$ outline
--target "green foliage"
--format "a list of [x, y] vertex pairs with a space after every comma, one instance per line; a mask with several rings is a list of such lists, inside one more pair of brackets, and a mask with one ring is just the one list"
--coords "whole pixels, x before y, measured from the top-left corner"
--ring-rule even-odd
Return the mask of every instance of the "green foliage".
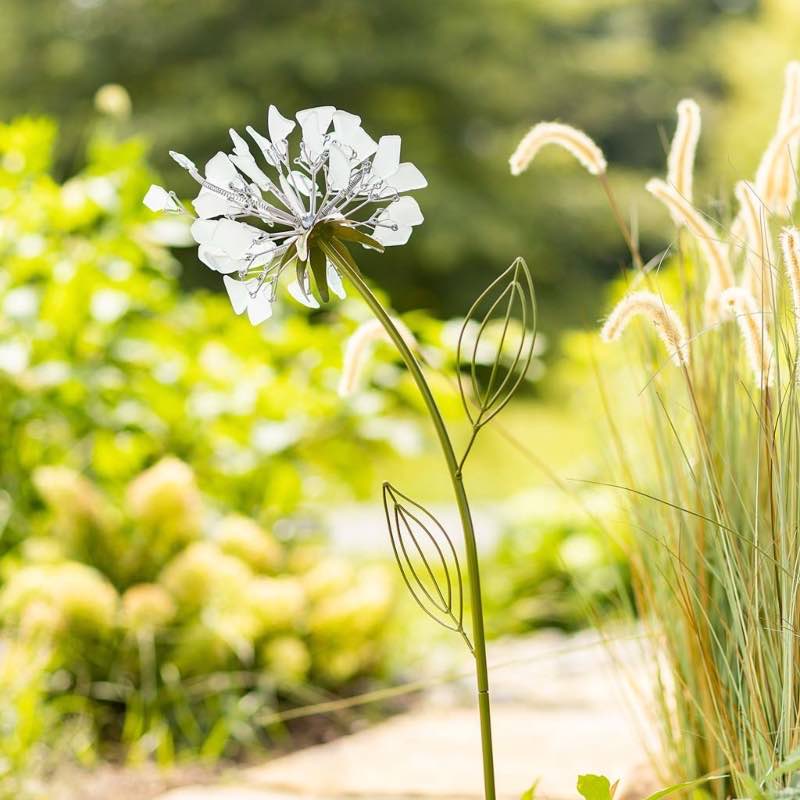
[[[739, 286], [732, 294], [719, 294], [700, 248], [687, 229], [679, 232], [674, 253], [647, 280], [646, 287], [673, 304], [688, 332], [690, 359], [686, 369], [675, 369], [652, 331], [653, 317], [631, 325], [619, 350], [599, 372], [616, 483], [627, 492], [632, 530], [630, 554], [636, 605], [649, 634], [645, 650], [651, 666], [662, 763], [668, 777], [700, 782], [719, 777], [708, 789], [716, 797], [774, 795], [791, 790], [798, 777], [790, 755], [797, 751], [800, 686], [797, 677], [797, 567], [800, 554], [797, 472], [799, 455], [796, 313], [784, 263], [764, 261], [709, 213]], [[777, 236], [789, 216], [757, 206], [772, 253], [781, 252]], [[796, 180], [794, 161], [787, 180]], [[720, 304], [715, 311], [708, 298]]]
[[[57, 130], [48, 119], [23, 119], [0, 126], [0, 440], [0, 622], [16, 648], [35, 648], [39, 655], [28, 686], [10, 688], [7, 702], [31, 708], [35, 718], [5, 742], [10, 775], [39, 760], [51, 729], [83, 724], [87, 739], [81, 758], [120, 742], [129, 759], [155, 758], [164, 764], [184, 754], [209, 758], [240, 753], [267, 738], [260, 722], [287, 704], [312, 702], [361, 680], [381, 677], [384, 660], [382, 633], [390, 607], [391, 583], [382, 567], [358, 569], [326, 556], [312, 512], [325, 498], [350, 496], [372, 486], [370, 463], [393, 452], [396, 419], [407, 414], [409, 404], [401, 374], [379, 350], [376, 389], [344, 404], [336, 392], [345, 340], [365, 314], [355, 302], [312, 317], [298, 307], [258, 329], [232, 313], [227, 298], [203, 291], [181, 292], [178, 266], [164, 244], [187, 242], [186, 222], [156, 219], [140, 202], [154, 176], [146, 163], [146, 146], [138, 139], [119, 141], [101, 132], [90, 141], [86, 168], [61, 184], [50, 175]], [[420, 341], [437, 338], [438, 325], [418, 314]]]
[[191, 463], [205, 492], [246, 513], [274, 520], [328, 492], [359, 491], [372, 484], [368, 464], [388, 448], [392, 418], [405, 403], [390, 391], [370, 404], [369, 424], [356, 403], [342, 403], [335, 393], [344, 340], [354, 328], [363, 309], [346, 304], [324, 318], [309, 319], [298, 309], [260, 329], [231, 313], [227, 298], [202, 292], [180, 295], [175, 263], [162, 243], [187, 240], [184, 221], [159, 220], [142, 207], [141, 198], [153, 176], [144, 162], [145, 146], [138, 140], [119, 142], [100, 137], [91, 143], [87, 168], [59, 186], [48, 174], [55, 134], [51, 121], [25, 119], [0, 127], [0, 407], [0, 464], [2, 547], [7, 548], [25, 536], [25, 517], [36, 502], [29, 476], [37, 465], [68, 463], [113, 491], [163, 455], [173, 454]]
[[[64, 467], [39, 468], [34, 479], [48, 507], [31, 521], [33, 529], [19, 554], [8, 554], [0, 564], [6, 580], [0, 594], [0, 620], [7, 631], [15, 631], [18, 647], [39, 647], [42, 676], [59, 673], [58, 688], [41, 684], [25, 688], [37, 703], [51, 696], [63, 707], [77, 708], [101, 742], [121, 741], [130, 759], [154, 758], [165, 763], [182, 754], [233, 755], [266, 740], [258, 719], [319, 689], [337, 690], [380, 669], [384, 655], [382, 635], [392, 603], [393, 574], [377, 565], [356, 570], [345, 561], [325, 557], [323, 548], [312, 540], [287, 547], [257, 523], [245, 517], [212, 515], [204, 505], [188, 465], [169, 457], [135, 478], [127, 488], [123, 505], [119, 508], [88, 480]], [[44, 730], [16, 729], [20, 751], [37, 743]]]
[[583, 627], [597, 614], [607, 615], [621, 606], [630, 591], [627, 564], [623, 548], [627, 538], [627, 526], [619, 520], [614, 496], [605, 491], [583, 492], [572, 498], [554, 490], [541, 489], [523, 494], [510, 502], [506, 514], [506, 525], [495, 548], [484, 560], [483, 576], [487, 630], [491, 636], [521, 633], [545, 627], [573, 630]]
[[[559, 154], [543, 154], [546, 173], [514, 180], [508, 173], [507, 158], [528, 126], [541, 119], [558, 118], [592, 130], [609, 157], [629, 171], [656, 166], [660, 155], [659, 126], [671, 127], [673, 107], [690, 86], [712, 100], [724, 91], [724, 65], [717, 65], [706, 39], [730, 18], [725, 4], [708, 0], [657, 0], [633, 3], [616, 0], [574, 0], [545, 3], [515, 0], [413, 0], [380, 3], [373, 0], [196, 0], [188, 11], [183, 3], [154, 0], [99, 2], [49, 0], [47, 15], [27, 0], [6, 0], [0, 37], [0, 118], [26, 111], [53, 114], [66, 126], [61, 162], [73, 166], [92, 117], [91, 97], [104, 83], [120, 83], [131, 93], [133, 112], [127, 118], [125, 103], [106, 104], [125, 131], [143, 132], [156, 143], [157, 165], [168, 173], [168, 184], [189, 192], [186, 179], [170, 162], [166, 151], [172, 147], [201, 161], [218, 150], [229, 126], [263, 125], [265, 109], [271, 101], [285, 112], [329, 103], [361, 115], [371, 133], [400, 132], [404, 149], [429, 179], [430, 188], [419, 198], [428, 221], [403, 249], [402, 269], [389, 269], [383, 257], [365, 254], [363, 269], [387, 288], [400, 309], [433, 308], [443, 317], [463, 313], [486, 282], [488, 270], [524, 254], [533, 268], [546, 330], [596, 318], [599, 286], [625, 256], [622, 240], [607, 220], [602, 192], [576, 170], [561, 171]], [[643, 220], [644, 235], [653, 229]]]
[[584, 800], [613, 800], [613, 798], [617, 784], [612, 785], [607, 777], [599, 775], [589, 774], [583, 774], [578, 777], [577, 782], [577, 790]]
[[[619, 781], [612, 784], [606, 776], [590, 774], [579, 775], [577, 782], [577, 789], [580, 795], [587, 800], [613, 800]], [[663, 788], [647, 796], [644, 800], [658, 800], [675, 795], [688, 795], [691, 791], [691, 796], [698, 798], [708, 797], [708, 794], [700, 787], [716, 778], [703, 777], [697, 780], [683, 782]]]
[[0, 644], [3, 648], [3, 656], [0, 660], [0, 796], [1, 800], [43, 795], [37, 791], [36, 779], [43, 769], [46, 749], [43, 743], [50, 738], [53, 727], [61, 721], [55, 708], [47, 700], [48, 661], [46, 652], [32, 645], [4, 640]]
[[538, 786], [539, 780], [538, 780], [533, 783], [529, 789], [528, 789], [521, 795], [520, 800], [535, 800], [536, 794], [536, 790]]

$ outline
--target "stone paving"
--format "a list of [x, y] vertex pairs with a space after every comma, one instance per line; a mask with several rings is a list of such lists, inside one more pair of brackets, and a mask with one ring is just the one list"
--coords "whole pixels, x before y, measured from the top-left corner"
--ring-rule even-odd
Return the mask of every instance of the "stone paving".
[[[615, 645], [613, 657], [594, 632], [570, 637], [547, 633], [492, 646], [489, 653], [493, 680], [493, 723], [499, 799], [516, 798], [538, 778], [537, 798], [575, 798], [575, 780], [579, 773], [594, 772], [622, 779], [619, 797], [642, 798], [656, 787], [646, 765], [646, 726], [634, 719], [631, 685], [642, 685], [643, 670], [640, 649], [631, 636]], [[159, 800], [422, 800], [479, 800], [482, 786], [479, 732], [470, 682], [460, 681], [428, 692], [413, 710], [349, 736], [237, 771], [210, 784], [187, 786], [159, 795]]]

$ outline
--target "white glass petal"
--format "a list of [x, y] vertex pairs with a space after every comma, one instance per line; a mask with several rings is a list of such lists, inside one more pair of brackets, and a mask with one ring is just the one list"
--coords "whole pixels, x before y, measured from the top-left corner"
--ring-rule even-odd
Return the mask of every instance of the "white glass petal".
[[268, 191], [270, 186], [270, 182], [267, 176], [258, 166], [251, 154], [249, 152], [245, 155], [231, 155], [230, 159], [240, 171], [248, 177], [263, 191]]
[[393, 174], [398, 170], [400, 162], [401, 137], [397, 135], [389, 135], [381, 137], [378, 143], [378, 148], [372, 163], [372, 173], [379, 178], [385, 178]]
[[217, 224], [217, 220], [200, 219], [194, 221], [190, 228], [191, 235], [196, 242], [201, 245], [208, 244], [212, 241]]
[[218, 259], [219, 251], [207, 245], [200, 245], [198, 248], [198, 257], [200, 261], [214, 271], [218, 271]]
[[407, 226], [397, 225], [397, 230], [393, 230], [391, 226], [377, 225], [372, 237], [385, 246], [403, 245], [409, 240], [412, 230], [412, 226]]
[[303, 147], [310, 159], [315, 160], [323, 153], [325, 141], [322, 130], [320, 129], [319, 120], [316, 114], [310, 114], [301, 121]]
[[262, 170], [258, 166], [247, 143], [234, 129], [230, 129], [229, 132], [234, 145], [235, 155], [230, 156], [231, 160], [239, 170], [250, 178], [261, 190], [266, 191], [270, 185], [270, 181]]
[[351, 144], [355, 151], [359, 162], [369, 158], [376, 153], [378, 146], [376, 142], [361, 128], [357, 128], [353, 133]]
[[330, 188], [337, 191], [346, 188], [349, 182], [351, 171], [351, 163], [348, 157], [345, 153], [338, 145], [332, 144], [329, 150], [328, 184]]
[[255, 244], [251, 249], [246, 263], [251, 267], [260, 266], [266, 266], [272, 261], [276, 247], [275, 243], [269, 240]]
[[355, 162], [359, 163], [374, 154], [377, 150], [378, 144], [359, 126], [351, 127], [348, 125], [340, 125], [333, 138], [338, 143], [348, 152], [352, 152], [355, 156]]
[[222, 188], [227, 189], [231, 183], [236, 184], [240, 183], [241, 179], [234, 165], [226, 154], [222, 152], [219, 152], [207, 162], [205, 169], [205, 177], [211, 183]]
[[303, 205], [294, 189], [283, 175], [280, 175], [279, 180], [282, 191], [286, 197], [291, 211], [295, 216], [300, 217], [304, 215], [305, 211]]
[[261, 235], [260, 231], [246, 224], [227, 219], [222, 219], [218, 221], [210, 243], [234, 259], [241, 259], [253, 245], [256, 239]]
[[341, 299], [345, 298], [346, 294], [341, 277], [335, 267], [329, 262], [327, 262], [326, 272], [327, 282], [330, 289], [335, 295]]
[[223, 282], [235, 313], [242, 314], [248, 306], [250, 299], [248, 288], [246, 283], [241, 281], [235, 280], [226, 275], [223, 279]]
[[235, 214], [241, 212], [241, 206], [208, 188], [202, 187], [196, 199], [192, 201], [192, 205], [199, 216], [204, 219], [231, 214]]
[[272, 166], [277, 166], [279, 163], [271, 143], [268, 139], [250, 126], [246, 126], [246, 130], [259, 148], [267, 162]]
[[334, 106], [322, 106], [312, 108], [304, 109], [297, 112], [296, 117], [302, 128], [307, 120], [312, 117], [316, 118], [317, 128], [321, 134], [325, 134], [329, 129], [335, 113], [338, 113]]
[[294, 121], [283, 117], [274, 105], [270, 105], [268, 111], [268, 127], [270, 138], [275, 144], [285, 140], [294, 129], [296, 125]]
[[335, 112], [333, 119], [335, 134], [335, 139], [343, 145], [352, 149], [357, 157], [358, 162], [362, 161], [375, 153], [378, 145], [361, 127], [361, 117], [340, 110]]
[[384, 214], [395, 223], [404, 226], [412, 226], [421, 224], [424, 220], [423, 216], [418, 203], [413, 197], [408, 196], [404, 196], [399, 199], [388, 206], [385, 210]]
[[361, 125], [361, 117], [342, 110], [336, 110], [333, 114], [333, 118], [334, 128], [337, 134], [352, 130]]
[[247, 143], [233, 128], [229, 129], [229, 134], [233, 143], [235, 153], [240, 156], [247, 156], [252, 154]]
[[401, 164], [395, 173], [394, 173], [386, 179], [386, 183], [398, 192], [401, 192], [424, 188], [428, 185], [425, 178], [414, 164], [407, 162]]
[[309, 176], [297, 170], [291, 171], [291, 185], [299, 192], [306, 196], [310, 196], [312, 187], [312, 182]]
[[152, 211], [156, 212], [167, 211], [176, 211], [180, 208], [169, 192], [159, 185], [151, 185], [144, 197], [143, 202], [146, 207]]
[[173, 158], [173, 160], [177, 163], [183, 168], [187, 170], [196, 170], [196, 166], [189, 158], [182, 154], [175, 151], [169, 151], [169, 155]]
[[316, 309], [320, 307], [316, 299], [308, 292], [304, 292], [297, 281], [292, 281], [287, 287], [290, 295], [299, 303], [309, 308]]
[[252, 325], [259, 325], [272, 316], [272, 309], [269, 297], [269, 287], [265, 283], [258, 291], [255, 297], [250, 297], [247, 307], [248, 317]]
[[201, 245], [198, 249], [198, 256], [201, 262], [213, 270], [225, 274], [230, 274], [235, 272], [239, 272], [247, 268], [249, 262], [242, 260], [237, 260], [232, 258], [220, 250], [208, 245]]

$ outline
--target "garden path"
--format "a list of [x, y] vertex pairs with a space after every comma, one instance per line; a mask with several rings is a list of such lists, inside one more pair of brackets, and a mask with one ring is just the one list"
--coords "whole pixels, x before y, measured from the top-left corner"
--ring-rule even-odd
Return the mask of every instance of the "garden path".
[[[655, 788], [650, 772], [645, 768], [647, 735], [631, 709], [644, 672], [639, 644], [632, 634], [617, 635], [611, 653], [593, 631], [568, 637], [550, 632], [492, 645], [490, 652], [493, 681], [493, 720], [500, 799], [515, 799], [538, 778], [537, 798], [574, 798], [576, 775], [590, 771], [623, 780], [618, 798], [641, 798]], [[157, 800], [421, 800], [478, 800], [481, 783], [479, 737], [470, 681], [462, 680], [429, 690], [412, 710], [354, 734], [227, 774], [212, 783], [186, 786], [161, 794]]]

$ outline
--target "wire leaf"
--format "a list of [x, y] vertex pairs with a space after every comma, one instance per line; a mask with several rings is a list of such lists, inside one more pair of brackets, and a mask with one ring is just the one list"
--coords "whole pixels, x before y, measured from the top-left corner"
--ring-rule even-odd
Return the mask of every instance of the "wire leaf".
[[463, 628], [463, 587], [461, 571], [455, 546], [442, 525], [422, 506], [401, 493], [388, 483], [383, 484], [383, 500], [392, 547], [403, 579], [414, 599], [425, 613], [445, 628], [461, 633], [466, 638]]
[[[485, 425], [505, 407], [525, 377], [533, 355], [536, 335], [536, 308], [533, 284], [529, 269], [523, 258], [517, 258], [512, 265], [490, 284], [474, 302], [460, 331], [457, 344], [458, 384], [464, 409], [475, 430]], [[489, 378], [483, 384], [479, 379], [479, 353], [486, 347], [494, 347], [492, 359], [481, 358], [481, 365], [490, 364]], [[480, 321], [474, 341], [467, 335], [469, 323], [476, 316]], [[491, 323], [498, 323], [500, 334], [496, 342], [488, 342]]]

